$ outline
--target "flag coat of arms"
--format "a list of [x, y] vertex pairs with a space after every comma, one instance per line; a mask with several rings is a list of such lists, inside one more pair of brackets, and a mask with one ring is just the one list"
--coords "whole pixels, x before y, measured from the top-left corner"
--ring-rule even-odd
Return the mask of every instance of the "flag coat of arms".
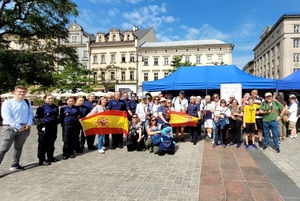
[[188, 126], [192, 126], [196, 127], [197, 123], [199, 119], [199, 118], [189, 115], [185, 113], [181, 112], [170, 111], [170, 119], [169, 124], [173, 127]]
[[88, 117], [82, 118], [80, 120], [84, 132], [86, 136], [98, 134], [122, 134], [120, 133], [128, 134], [128, 123], [127, 114], [125, 111], [111, 110], [107, 110], [102, 112], [92, 115]]

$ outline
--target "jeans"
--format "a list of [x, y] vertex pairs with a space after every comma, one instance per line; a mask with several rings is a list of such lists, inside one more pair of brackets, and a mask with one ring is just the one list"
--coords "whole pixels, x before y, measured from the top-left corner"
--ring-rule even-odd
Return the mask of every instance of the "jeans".
[[26, 130], [21, 132], [15, 132], [13, 128], [9, 126], [3, 126], [2, 133], [2, 139], [0, 147], [0, 165], [6, 153], [10, 148], [13, 143], [14, 143], [14, 148], [13, 157], [12, 166], [19, 164], [19, 162], [22, 151], [23, 146], [28, 136], [29, 136], [30, 130]]
[[103, 146], [103, 141], [104, 135], [103, 134], [99, 134], [98, 137], [98, 150], [101, 150]]
[[267, 147], [269, 146], [270, 138], [270, 129], [272, 132], [273, 136], [273, 140], [275, 147], [275, 148], [279, 148], [278, 135], [278, 123], [277, 121], [273, 121], [271, 122], [263, 122], [264, 136], [264, 146]]

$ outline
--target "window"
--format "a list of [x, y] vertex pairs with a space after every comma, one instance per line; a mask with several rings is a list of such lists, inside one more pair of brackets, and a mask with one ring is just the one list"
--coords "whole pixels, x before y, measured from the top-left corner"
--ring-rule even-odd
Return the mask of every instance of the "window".
[[77, 36], [72, 35], [71, 37], [71, 41], [72, 43], [76, 43], [77, 41]]
[[164, 59], [164, 65], [169, 65], [169, 59], [170, 58], [166, 57]]
[[298, 70], [300, 70], [300, 68], [294, 68], [293, 70], [294, 72]]
[[116, 62], [115, 59], [115, 54], [111, 54], [111, 63], [115, 63]]
[[122, 54], [121, 57], [121, 61], [122, 63], [126, 62], [126, 58], [125, 54]]
[[294, 53], [293, 58], [293, 62], [299, 62], [300, 60], [300, 53]]
[[127, 40], [130, 40], [130, 34], [127, 35]]
[[124, 80], [122, 81], [126, 80], [126, 76], [125, 71], [122, 71], [121, 74], [121, 80]]
[[144, 81], [148, 81], [148, 73], [144, 73]]
[[207, 55], [207, 63], [212, 63], [212, 55]]
[[223, 55], [218, 55], [218, 63], [220, 63], [220, 65], [223, 61]]
[[83, 57], [86, 58], [87, 56], [88, 55], [86, 50], [84, 51], [83, 52]]
[[196, 56], [196, 64], [201, 64], [201, 56]]
[[98, 63], [98, 59], [97, 55], [94, 55], [93, 58], [93, 62], [94, 64]]
[[115, 80], [115, 72], [111, 72], [110, 76], [111, 80]]
[[114, 33], [112, 39], [114, 41], [116, 41], [116, 35]]
[[294, 48], [298, 48], [299, 46], [300, 39], [294, 39], [293, 42], [293, 46]]
[[134, 80], [134, 71], [130, 71], [130, 80]]
[[158, 58], [154, 58], [154, 65], [158, 65]]
[[154, 73], [154, 80], [158, 80], [158, 73]]
[[144, 66], [148, 66], [148, 58], [144, 58]]
[[135, 61], [134, 54], [132, 52], [130, 55], [130, 62], [134, 62]]
[[185, 58], [185, 63], [189, 63], [190, 62], [190, 58], [191, 57], [187, 56]]
[[166, 72], [164, 73], [164, 77], [167, 77], [169, 74], [170, 73]]
[[300, 25], [294, 25], [294, 33], [299, 33], [300, 31]]
[[105, 72], [101, 72], [101, 80], [105, 80]]
[[105, 55], [101, 55], [101, 64], [105, 64], [106, 63], [105, 59]]

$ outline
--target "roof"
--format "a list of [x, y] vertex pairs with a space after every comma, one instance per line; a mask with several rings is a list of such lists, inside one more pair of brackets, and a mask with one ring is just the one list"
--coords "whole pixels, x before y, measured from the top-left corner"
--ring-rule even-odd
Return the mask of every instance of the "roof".
[[223, 44], [228, 44], [224, 42], [216, 39], [212, 39], [210, 40], [195, 40], [177, 41], [159, 42], [146, 42], [140, 46], [143, 47], [166, 47], [183, 46], [187, 46], [204, 45], [210, 45], [214, 44], [218, 45]]

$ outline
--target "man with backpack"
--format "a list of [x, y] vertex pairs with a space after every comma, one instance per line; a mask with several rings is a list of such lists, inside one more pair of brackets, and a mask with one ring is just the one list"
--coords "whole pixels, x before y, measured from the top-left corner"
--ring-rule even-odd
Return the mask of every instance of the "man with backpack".
[[5, 155], [10, 148], [14, 142], [14, 148], [13, 159], [12, 164], [10, 170], [22, 170], [25, 168], [19, 164], [19, 162], [22, 151], [23, 146], [26, 140], [29, 135], [30, 131], [33, 121], [33, 112], [28, 100], [24, 99], [27, 92], [27, 88], [20, 85], [15, 87], [14, 92], [15, 98], [8, 100], [3, 103], [2, 108], [1, 114], [3, 118], [2, 138], [0, 148], [0, 165]]

